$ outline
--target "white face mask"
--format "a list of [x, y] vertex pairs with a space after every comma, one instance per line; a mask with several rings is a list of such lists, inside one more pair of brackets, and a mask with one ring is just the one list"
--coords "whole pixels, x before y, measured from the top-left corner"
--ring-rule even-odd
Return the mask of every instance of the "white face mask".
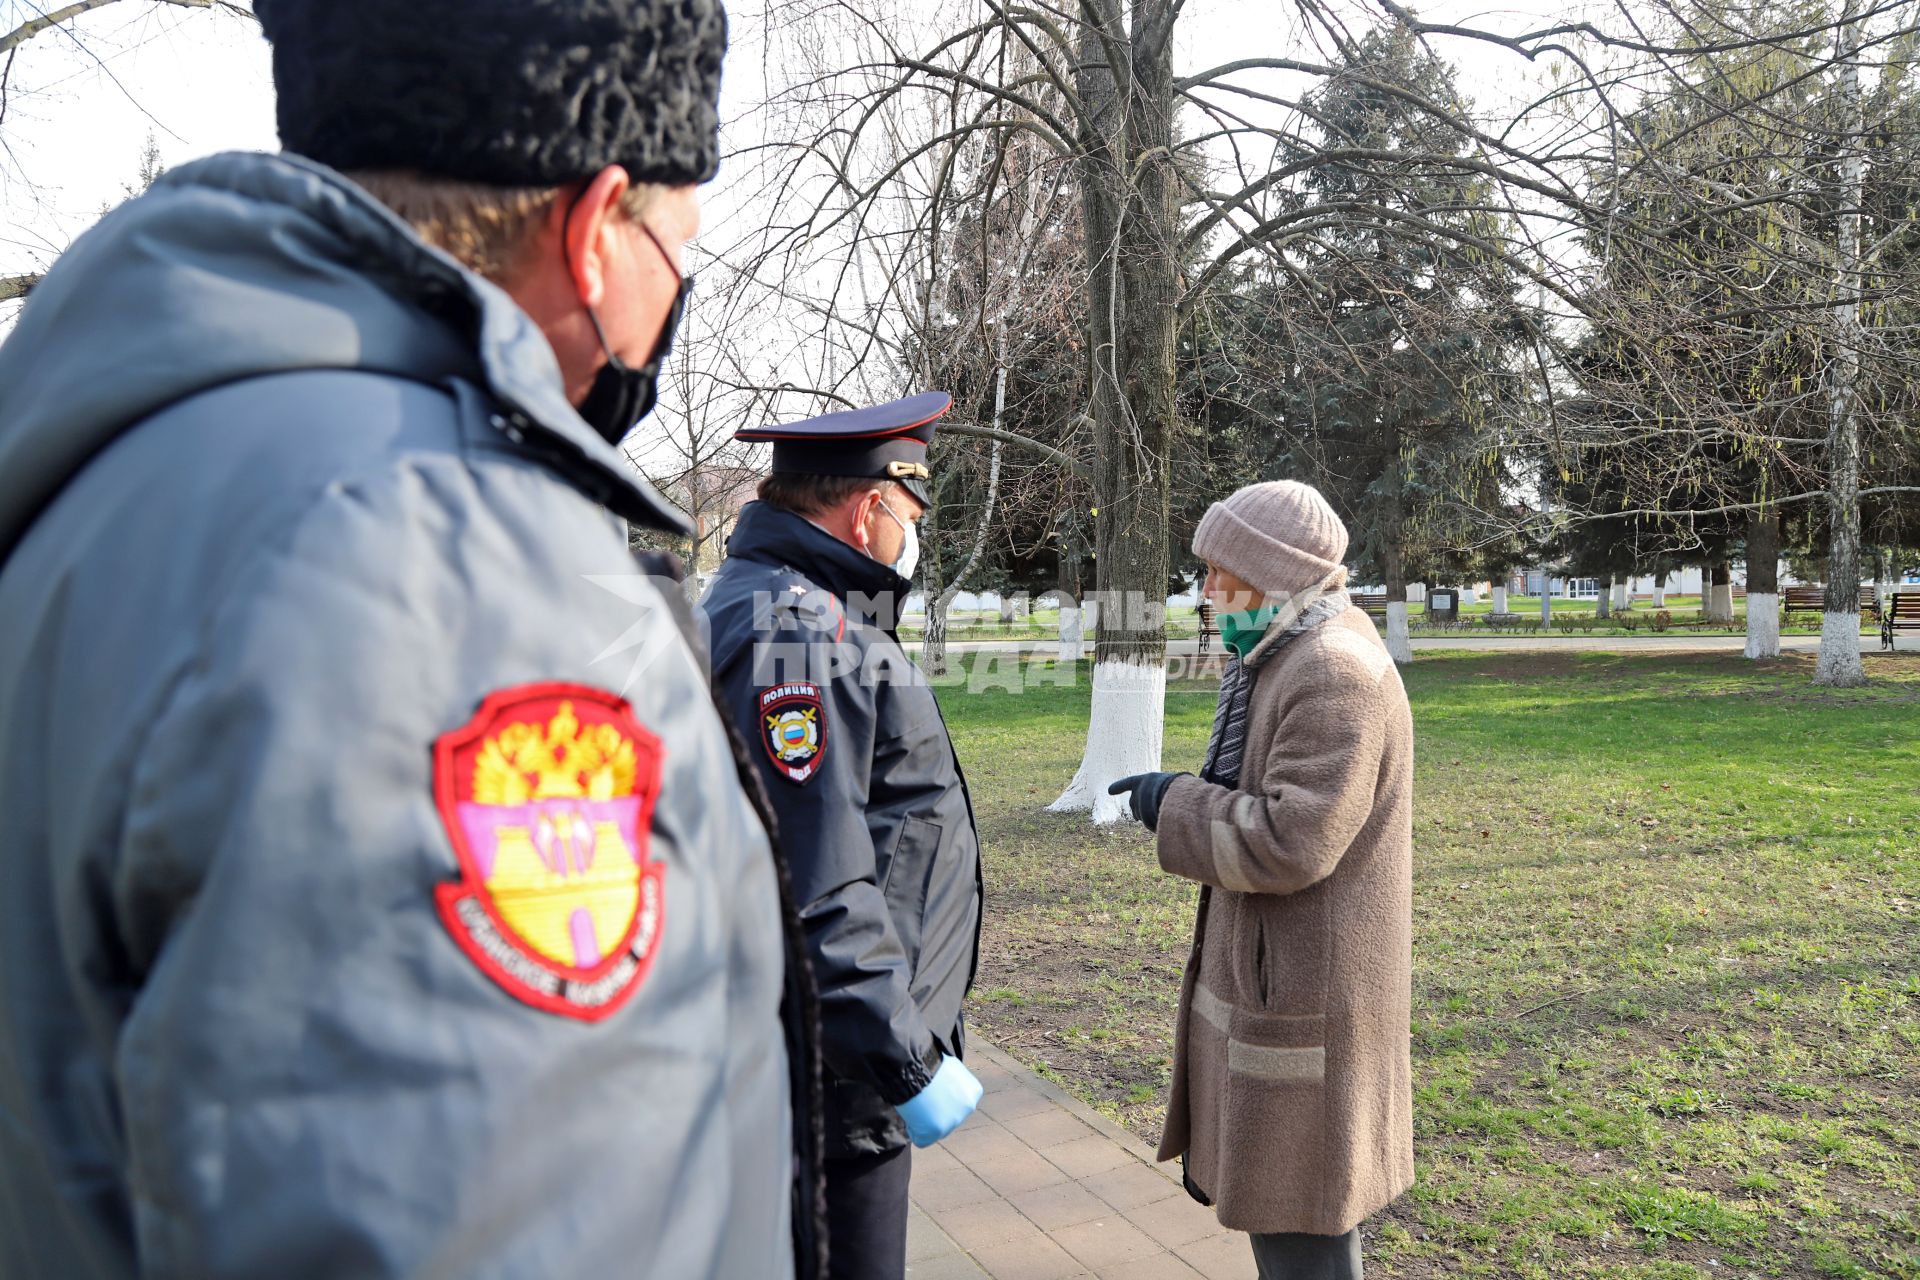
[[902, 520], [881, 498], [879, 505], [903, 530], [903, 540], [899, 556], [889, 567], [903, 578], [911, 579], [917, 566], [919, 551], [919, 545], [916, 524]]

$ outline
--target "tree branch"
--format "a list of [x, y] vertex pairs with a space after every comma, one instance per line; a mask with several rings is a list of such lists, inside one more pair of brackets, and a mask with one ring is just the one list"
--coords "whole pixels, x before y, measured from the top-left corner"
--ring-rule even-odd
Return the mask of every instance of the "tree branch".
[[1093, 477], [1091, 468], [1060, 449], [1018, 433], [979, 425], [945, 422], [938, 429], [943, 434], [989, 439], [1033, 450], [1069, 469], [1076, 476], [1091, 481]]
[[[77, 0], [63, 8], [44, 13], [23, 23], [0, 39], [0, 53], [7, 53], [44, 32], [67, 23], [89, 12], [119, 2], [119, 0]], [[210, 9], [216, 7], [216, 0], [157, 0], [157, 2], [185, 8]], [[242, 13], [247, 11], [231, 4], [220, 4], [219, 7]]]

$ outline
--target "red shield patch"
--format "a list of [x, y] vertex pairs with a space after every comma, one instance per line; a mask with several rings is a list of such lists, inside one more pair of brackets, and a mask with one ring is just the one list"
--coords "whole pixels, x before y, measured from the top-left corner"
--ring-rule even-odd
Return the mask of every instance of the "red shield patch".
[[457, 943], [478, 966], [517, 999], [550, 1012], [592, 1022], [610, 1015], [642, 985], [658, 948], [664, 921], [664, 863], [647, 859], [652, 810], [659, 791], [663, 751], [659, 738], [638, 723], [627, 700], [598, 689], [568, 684], [535, 684], [489, 694], [471, 722], [435, 741], [435, 799], [458, 858], [462, 878], [437, 889], [439, 915]]
[[760, 695], [761, 739], [776, 767], [792, 782], [804, 784], [816, 774], [827, 744], [827, 726], [820, 688], [811, 682], [791, 682], [766, 689]]

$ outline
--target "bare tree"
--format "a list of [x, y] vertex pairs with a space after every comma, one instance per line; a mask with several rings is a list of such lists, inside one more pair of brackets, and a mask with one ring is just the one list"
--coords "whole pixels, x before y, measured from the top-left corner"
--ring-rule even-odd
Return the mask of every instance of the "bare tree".
[[[1180, 400], [1178, 336], [1247, 260], [1286, 278], [1309, 253], [1341, 253], [1335, 230], [1362, 222], [1389, 239], [1485, 261], [1539, 298], [1524, 322], [1534, 391], [1480, 443], [1488, 452], [1523, 460], [1453, 500], [1462, 563], [1483, 545], [1538, 543], [1603, 514], [1656, 516], [1668, 551], [1707, 552], [1701, 526], [1739, 525], [1750, 508], [1791, 511], [1828, 497], [1830, 475], [1809, 462], [1805, 421], [1775, 413], [1756, 426], [1751, 402], [1721, 389], [1704, 397], [1691, 364], [1716, 356], [1715, 340], [1759, 316], [1783, 317], [1782, 334], [1834, 313], [1834, 290], [1805, 291], [1834, 261], [1817, 250], [1819, 212], [1795, 183], [1772, 189], [1689, 163], [1681, 144], [1644, 145], [1637, 115], [1663, 91], [1691, 104], [1699, 121], [1736, 120], [1727, 137], [1841, 138], [1846, 131], [1795, 121], [1787, 86], [1739, 80], [1741, 60], [1859, 30], [1860, 40], [1806, 61], [1804, 79], [1821, 82], [1913, 26], [1913, 6], [1888, 0], [1841, 18], [1803, 9], [1782, 22], [1680, 0], [1617, 7], [1606, 19], [1552, 21], [1529, 30], [1424, 21], [1392, 0], [1286, 4], [1272, 47], [1187, 75], [1174, 66], [1184, 6], [1176, 0], [1078, 0], [1067, 6], [1012, 7], [995, 0], [952, 0], [907, 14], [834, 0], [774, 0], [767, 28], [793, 78], [770, 87], [762, 113], [758, 212], [739, 256], [753, 285], [803, 321], [807, 393], [818, 402], [917, 383], [933, 367], [927, 334], [953, 331], [942, 281], [954, 210], [982, 198], [980, 157], [1011, 136], [1052, 152], [1069, 171], [1085, 225], [1081, 273], [1094, 494], [1091, 539], [1102, 611], [1086, 759], [1056, 806], [1120, 816], [1104, 786], [1119, 774], [1158, 767], [1173, 458], [1195, 429]], [[1755, 210], [1761, 274], [1791, 278], [1781, 297], [1734, 280], [1711, 305], [1670, 306], [1661, 291], [1703, 264], [1674, 205], [1611, 198], [1640, 182], [1722, 209]], [[1383, 23], [1424, 44], [1504, 60], [1518, 91], [1477, 106], [1355, 68], [1367, 31]], [[1340, 77], [1420, 115], [1447, 145], [1382, 150], [1323, 129], [1315, 89]], [[1603, 513], [1549, 504], [1552, 474], [1635, 449], [1649, 453], [1618, 509]], [[1443, 202], [1332, 194], [1309, 178], [1333, 166], [1369, 174], [1372, 189], [1447, 191]], [[1631, 348], [1602, 388], [1579, 366], [1583, 346], [1628, 336]], [[1726, 458], [1760, 448], [1780, 472], [1762, 499]], [[1621, 256], [1644, 267], [1637, 279], [1594, 290], [1595, 267]], [[1609, 411], [1569, 418], [1563, 407], [1573, 397], [1604, 401]], [[1900, 492], [1901, 484], [1874, 483], [1863, 498]], [[1301, 307], [1330, 304], [1301, 287]], [[1456, 174], [1460, 182], [1394, 181]]]
[[[125, 92], [81, 20], [120, 7], [163, 13], [170, 10], [204, 10], [254, 21], [250, 6], [225, 0], [82, 0], [51, 8], [27, 0], [9, 7], [3, 22], [13, 23], [0, 36], [0, 183], [18, 185], [29, 192], [40, 189], [29, 162], [9, 143], [9, 118], [21, 104], [36, 99], [58, 99], [63, 72], [57, 70], [37, 81], [32, 76], [37, 54], [51, 64], [49, 55], [65, 52], [96, 68], [121, 92]], [[41, 269], [0, 274], [0, 304], [24, 300], [43, 273]], [[14, 250], [26, 249], [24, 265], [42, 266], [62, 251], [58, 236], [41, 236], [35, 241], [14, 239]], [[125, 188], [130, 196], [143, 189], [161, 169], [151, 133], [138, 184]]]
[[1865, 167], [1865, 117], [1858, 59], [1862, 33], [1854, 3], [1849, 0], [1835, 37], [1841, 156], [1837, 176], [1838, 231], [1835, 260], [1834, 350], [1828, 379], [1831, 399], [1828, 447], [1830, 530], [1826, 606], [1815, 678], [1816, 684], [1849, 687], [1866, 683], [1860, 652], [1860, 474], [1861, 354], [1864, 336], [1860, 315], [1864, 282], [1861, 230]]

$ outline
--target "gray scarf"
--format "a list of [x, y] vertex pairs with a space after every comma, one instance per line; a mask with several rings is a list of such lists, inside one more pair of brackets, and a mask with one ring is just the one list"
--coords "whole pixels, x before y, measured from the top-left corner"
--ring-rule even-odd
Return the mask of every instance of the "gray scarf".
[[1200, 776], [1206, 781], [1237, 788], [1243, 761], [1250, 700], [1257, 672], [1278, 651], [1298, 636], [1344, 613], [1351, 605], [1343, 592], [1318, 599], [1283, 626], [1272, 627], [1244, 660], [1235, 654], [1229, 661], [1223, 673], [1213, 729]]

